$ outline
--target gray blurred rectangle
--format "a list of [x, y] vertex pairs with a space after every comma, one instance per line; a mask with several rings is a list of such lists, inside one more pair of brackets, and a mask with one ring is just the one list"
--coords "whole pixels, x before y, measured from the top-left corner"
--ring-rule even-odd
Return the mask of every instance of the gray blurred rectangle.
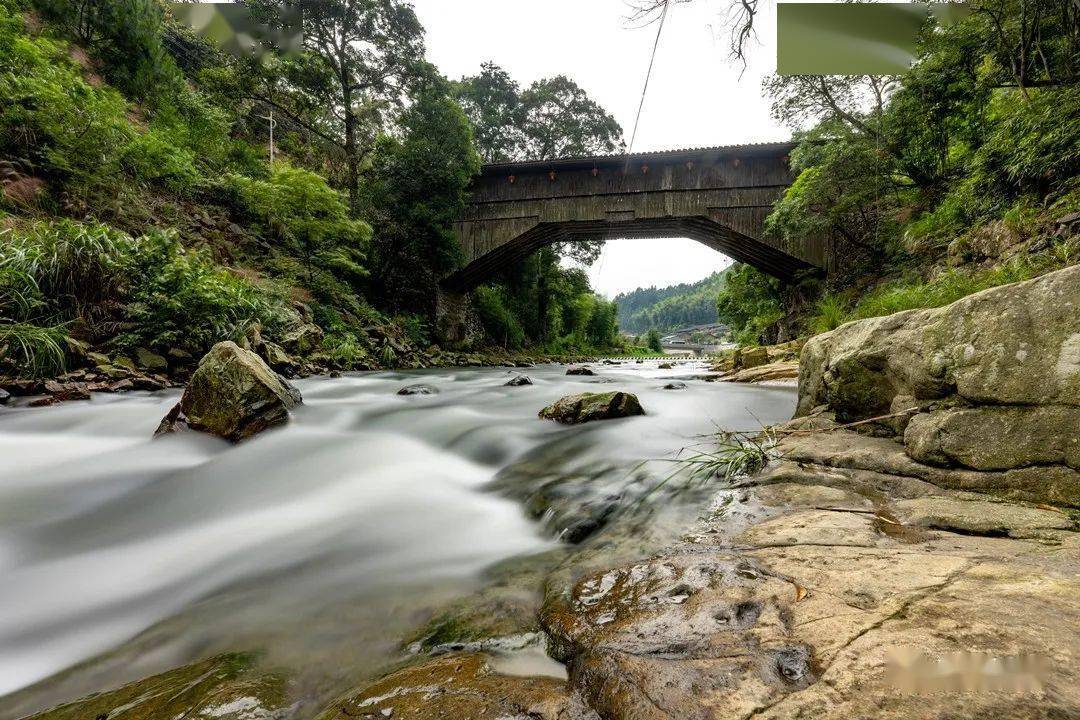
[[195, 3], [173, 2], [168, 4], [174, 17], [178, 22], [188, 25], [201, 37], [214, 43], [224, 50], [236, 55], [254, 55], [259, 58], [270, 52], [287, 53], [298, 52], [302, 46], [302, 15], [298, 9], [285, 9], [274, 27], [255, 19], [247, 6], [235, 3]]
[[933, 5], [909, 3], [832, 3], [779, 3], [777, 18], [777, 70], [780, 75], [887, 75], [906, 73], [914, 60], [918, 35], [931, 13], [941, 23], [952, 22], [967, 14], [968, 8], [960, 3], [944, 3]]

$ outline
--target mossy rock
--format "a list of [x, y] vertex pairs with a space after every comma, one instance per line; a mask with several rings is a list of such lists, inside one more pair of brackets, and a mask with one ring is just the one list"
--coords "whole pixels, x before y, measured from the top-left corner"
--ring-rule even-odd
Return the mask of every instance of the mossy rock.
[[289, 412], [303, 401], [298, 390], [268, 367], [259, 356], [229, 341], [216, 344], [202, 360], [188, 383], [180, 403], [172, 409], [158, 428], [157, 435], [188, 428], [217, 435], [233, 442], [244, 440], [266, 429], [288, 422]]
[[278, 717], [287, 704], [284, 679], [280, 675], [259, 673], [253, 670], [254, 658], [251, 654], [228, 654], [195, 663], [131, 683], [117, 689], [99, 693], [37, 714], [26, 720], [93, 720], [98, 717], [113, 720], [157, 720], [182, 717], [191, 720], [260, 720]]
[[583, 393], [564, 397], [540, 411], [539, 417], [567, 424], [579, 424], [599, 420], [621, 418], [646, 414], [635, 394], [620, 391], [602, 393]]

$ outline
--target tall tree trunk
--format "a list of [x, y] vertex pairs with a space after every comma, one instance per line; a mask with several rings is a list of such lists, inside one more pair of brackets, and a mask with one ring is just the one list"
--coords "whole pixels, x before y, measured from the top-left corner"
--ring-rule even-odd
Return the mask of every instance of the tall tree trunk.
[[342, 94], [344, 109], [345, 151], [347, 167], [347, 179], [350, 214], [354, 218], [359, 217], [359, 161], [357, 143], [357, 121], [352, 102], [352, 92], [347, 83], [343, 80]]

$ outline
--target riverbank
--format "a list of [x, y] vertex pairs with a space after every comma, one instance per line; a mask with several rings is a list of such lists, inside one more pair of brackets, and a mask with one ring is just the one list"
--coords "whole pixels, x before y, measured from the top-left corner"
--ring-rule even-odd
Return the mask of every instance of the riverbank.
[[[20, 509], [2, 518], [3, 605], [20, 610], [0, 622], [0, 677], [12, 681], [44, 665], [53, 676], [0, 702], [0, 717], [18, 717], [101, 690], [94, 706], [116, 700], [110, 690], [136, 681], [132, 697], [150, 696], [162, 671], [183, 679], [189, 663], [224, 653], [244, 653], [243, 672], [229, 659], [221, 678], [278, 676], [285, 708], [301, 702], [293, 717], [310, 717], [362, 681], [464, 643], [480, 643], [489, 652], [505, 649], [510, 668], [543, 656], [537, 617], [548, 575], [574, 571], [589, 559], [597, 567], [654, 552], [674, 540], [695, 517], [704, 498], [700, 489], [653, 489], [671, 467], [638, 467], [643, 459], [666, 457], [718, 423], [747, 430], [790, 416], [796, 399], [790, 390], [743, 387], [694, 379], [705, 370], [701, 361], [662, 371], [657, 361], [590, 364], [595, 375], [567, 375], [565, 366], [436, 369], [358, 373], [293, 380], [305, 399], [288, 425], [234, 446], [197, 432], [151, 439], [154, 429], [178, 398], [177, 390], [102, 395], [45, 409], [17, 407], [0, 412], [0, 453], [16, 460], [0, 481], [0, 506]], [[566, 395], [609, 390], [634, 391], [648, 415], [571, 427], [538, 418], [537, 411]], [[213, 705], [226, 693], [203, 686], [175, 714]], [[429, 395], [398, 395], [402, 388], [422, 384], [435, 390]], [[512, 387], [505, 383], [525, 372], [534, 384]], [[81, 717], [89, 705], [82, 703], [65, 710]], [[678, 378], [684, 389], [665, 389]]]
[[[718, 492], [703, 520], [665, 550], [624, 563], [549, 578], [540, 618], [551, 656], [567, 665], [569, 682], [536, 697], [537, 687], [506, 684], [495, 694], [481, 690], [497, 669], [476, 656], [409, 669], [342, 701], [322, 718], [377, 712], [436, 718], [474, 692], [500, 701], [481, 718], [528, 710], [539, 717], [668, 718], [751, 718], [1072, 717], [1080, 714], [1075, 648], [1080, 647], [1080, 559], [1077, 407], [1080, 403], [1079, 307], [1080, 269], [1073, 268], [1033, 281], [982, 292], [940, 310], [911, 312], [849, 325], [812, 341], [801, 354], [799, 419], [773, 428], [755, 442], [772, 457], [765, 470]], [[432, 698], [423, 679], [433, 677], [456, 690]]]
[[[801, 349], [797, 418], [783, 423], [756, 409], [733, 417], [761, 419], [745, 425], [712, 415], [791, 391], [706, 381], [700, 367], [662, 370], [658, 363], [592, 364], [595, 375], [567, 376], [563, 367], [536, 368], [540, 394], [525, 397], [486, 370], [467, 371], [483, 382], [466, 410], [454, 391], [375, 404], [365, 416], [364, 428], [438, 428], [436, 444], [463, 449], [470, 462], [500, 466], [483, 489], [538, 523], [549, 542], [488, 565], [479, 583], [417, 607], [397, 590], [395, 610], [370, 604], [398, 646], [393, 662], [328, 683], [261, 655], [217, 655], [39, 715], [49, 719], [87, 716], [228, 718], [535, 717], [551, 720], [613, 718], [874, 718], [951, 717], [1053, 718], [1080, 715], [1076, 650], [1080, 645], [1080, 489], [1075, 415], [1080, 404], [1080, 357], [1077, 352], [1080, 267], [988, 291], [944, 307], [861, 321], [815, 338]], [[636, 391], [647, 415], [564, 430], [537, 420], [534, 413], [558, 395], [599, 388]], [[752, 452], [767, 462], [760, 472], [705, 484], [639, 462], [666, 457], [696, 436], [711, 459]], [[54, 681], [72, 695], [107, 668], [127, 667], [171, 636], [161, 628]], [[341, 405], [348, 391], [308, 380], [303, 392], [334, 428], [357, 426]], [[350, 466], [380, 471], [381, 457], [349, 436]], [[239, 446], [237, 452], [265, 452], [287, 436], [270, 435]], [[19, 707], [32, 707], [59, 687], [45, 684], [22, 695]], [[519, 447], [532, 432], [552, 433], [539, 451]], [[339, 666], [339, 654], [319, 652], [316, 667]], [[281, 491], [291, 495], [296, 478], [285, 465]], [[239, 648], [208, 644], [196, 658]], [[424, 547], [432, 548], [430, 520], [424, 518]], [[388, 374], [396, 388], [412, 378]], [[713, 445], [737, 442], [734, 455]], [[345, 645], [366, 644], [350, 632]]]

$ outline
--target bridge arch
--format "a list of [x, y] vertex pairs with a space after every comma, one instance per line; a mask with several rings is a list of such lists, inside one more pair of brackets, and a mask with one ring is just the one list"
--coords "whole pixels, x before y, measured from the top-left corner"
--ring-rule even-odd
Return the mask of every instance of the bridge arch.
[[461, 340], [465, 293], [495, 276], [502, 268], [548, 244], [595, 239], [688, 237], [788, 282], [805, 271], [830, 267], [831, 245], [825, 238], [807, 238], [796, 241], [766, 238], [763, 231], [765, 217], [793, 179], [788, 160], [793, 143], [770, 143], [633, 154], [485, 165], [471, 187], [465, 211], [455, 230], [466, 260], [463, 267], [442, 281], [438, 312], [439, 334], [450, 340]]

